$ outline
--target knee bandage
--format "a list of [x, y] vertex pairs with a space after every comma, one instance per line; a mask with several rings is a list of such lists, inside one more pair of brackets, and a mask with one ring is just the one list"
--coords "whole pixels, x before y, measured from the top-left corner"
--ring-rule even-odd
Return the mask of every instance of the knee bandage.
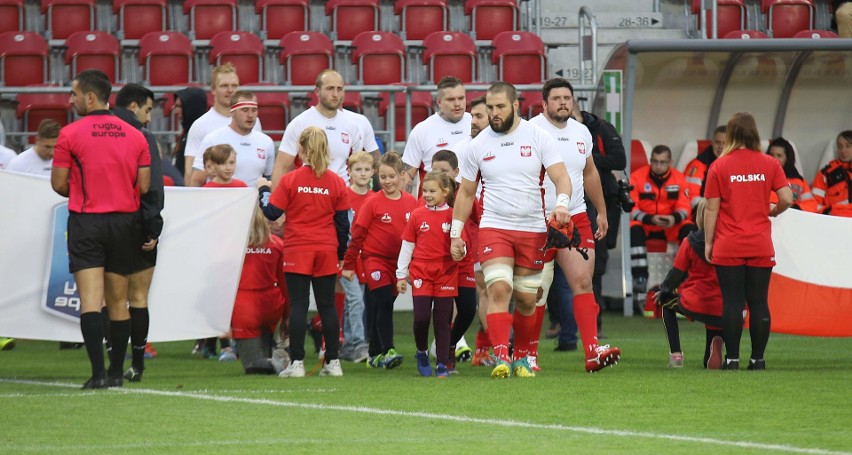
[[542, 306], [546, 305], [549, 291], [550, 287], [552, 286], [554, 274], [554, 261], [549, 261], [544, 264], [541, 274], [541, 287], [543, 291], [542, 296], [536, 303], [536, 306]]
[[540, 272], [536, 274], [527, 276], [514, 276], [514, 290], [517, 292], [524, 293], [537, 294], [538, 290], [541, 286], [542, 282], [542, 273]]
[[493, 264], [483, 268], [483, 272], [486, 288], [497, 282], [502, 281], [506, 283], [511, 287], [513, 286], [513, 268], [506, 264]]

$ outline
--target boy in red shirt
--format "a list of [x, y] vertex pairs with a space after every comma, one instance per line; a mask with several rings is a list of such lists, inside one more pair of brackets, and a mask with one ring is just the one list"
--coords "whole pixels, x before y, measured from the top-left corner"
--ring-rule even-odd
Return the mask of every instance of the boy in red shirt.
[[233, 177], [236, 167], [236, 152], [229, 144], [220, 144], [207, 148], [204, 152], [203, 156], [205, 171], [209, 180], [202, 186], [210, 188], [235, 187], [247, 187], [246, 183]]

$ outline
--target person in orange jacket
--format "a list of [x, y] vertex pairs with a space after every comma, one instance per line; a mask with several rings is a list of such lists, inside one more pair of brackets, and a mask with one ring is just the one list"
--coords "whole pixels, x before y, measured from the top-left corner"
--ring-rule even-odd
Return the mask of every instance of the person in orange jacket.
[[691, 232], [697, 228], [690, 218], [690, 197], [684, 176], [670, 165], [672, 161], [670, 147], [663, 145], [657, 145], [652, 149], [650, 165], [638, 169], [631, 174], [630, 182], [633, 187], [631, 198], [637, 203], [631, 214], [631, 251], [634, 293], [645, 293], [647, 289], [648, 270], [646, 239], [659, 239], [669, 242], [680, 242]]
[[[793, 193], [793, 203], [792, 208], [804, 211], [813, 212], [817, 212], [817, 203], [808, 184], [795, 167], [796, 160], [792, 144], [781, 136], [771, 141], [767, 150], [767, 154], [777, 159], [781, 165], [785, 173], [789, 185]], [[770, 194], [770, 203], [778, 204], [778, 200], [777, 196], [774, 192]]]
[[852, 130], [845, 130], [840, 133], [836, 139], [837, 153], [837, 159], [833, 160], [817, 173], [812, 186], [813, 194], [817, 202], [819, 212], [837, 216], [852, 217], [852, 206], [849, 201], [852, 197]]
[[703, 197], [704, 191], [704, 184], [709, 167], [722, 152], [726, 141], [726, 125], [720, 125], [714, 131], [711, 145], [704, 150], [694, 159], [688, 163], [684, 171], [688, 192], [690, 199], [690, 205], [693, 211], [692, 215], [693, 221], [695, 217], [695, 211], [698, 201]]

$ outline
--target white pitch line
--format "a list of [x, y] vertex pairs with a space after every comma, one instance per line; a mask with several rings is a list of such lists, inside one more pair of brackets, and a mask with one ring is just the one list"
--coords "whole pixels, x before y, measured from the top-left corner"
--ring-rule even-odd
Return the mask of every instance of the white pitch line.
[[[331, 405], [278, 401], [266, 399], [243, 398], [230, 396], [207, 395], [194, 393], [137, 388], [112, 388], [107, 392], [188, 398], [218, 402], [255, 404], [280, 407], [327, 411], [339, 411], [365, 414], [410, 417], [464, 423], [471, 423], [518, 428], [561, 431], [632, 438], [644, 438], [717, 445], [721, 446], [781, 452], [817, 455], [852, 455], [852, 452], [845, 452], [814, 448], [806, 448], [777, 444], [768, 444], [743, 441], [734, 441], [702, 437], [685, 436], [681, 435], [588, 427], [571, 426], [556, 424], [543, 424], [504, 419], [490, 419], [423, 412], [404, 411], [354, 406]], [[9, 383], [52, 387], [79, 388], [77, 384], [41, 381], [9, 379], [0, 378], [0, 383]]]

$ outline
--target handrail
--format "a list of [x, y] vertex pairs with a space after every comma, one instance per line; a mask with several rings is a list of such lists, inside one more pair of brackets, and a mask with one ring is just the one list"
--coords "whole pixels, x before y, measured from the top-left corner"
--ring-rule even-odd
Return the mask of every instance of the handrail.
[[[579, 10], [578, 17], [579, 28], [578, 26], [579, 35], [578, 46], [579, 58], [580, 80], [582, 85], [586, 85], [592, 83], [597, 80], [597, 24], [596, 19], [589, 8], [583, 5]], [[588, 20], [589, 24], [591, 39], [591, 60], [592, 64], [591, 75], [591, 83], [587, 78], [586, 73], [585, 45], [584, 38], [586, 25], [584, 19]]]

